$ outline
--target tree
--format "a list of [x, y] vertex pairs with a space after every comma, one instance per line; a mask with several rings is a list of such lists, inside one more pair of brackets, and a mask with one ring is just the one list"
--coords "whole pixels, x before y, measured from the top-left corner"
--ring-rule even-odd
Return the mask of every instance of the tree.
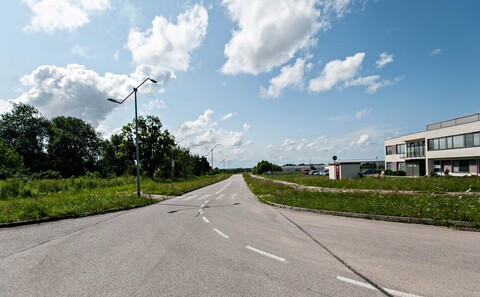
[[12, 177], [17, 173], [21, 172], [24, 168], [23, 159], [17, 151], [11, 146], [0, 139], [0, 179], [4, 179], [7, 178]]
[[50, 140], [47, 149], [49, 158], [52, 166], [55, 170], [59, 171], [62, 176], [67, 177], [84, 175], [87, 172], [92, 172], [96, 171], [96, 164], [101, 153], [101, 139], [99, 134], [94, 130], [93, 126], [80, 119], [71, 117], [58, 116], [51, 120], [51, 128], [49, 131]]
[[108, 177], [106, 176], [113, 175], [120, 176], [124, 174], [135, 164], [133, 159], [130, 157], [125, 155], [121, 153], [122, 138], [119, 134], [115, 134], [110, 137], [110, 140], [104, 140], [102, 143], [102, 152], [101, 157], [98, 164], [99, 171], [103, 177]]
[[280, 166], [276, 165], [264, 160], [260, 161], [255, 167], [252, 168], [252, 173], [257, 174], [262, 174], [268, 172], [273, 172], [282, 171], [282, 169]]
[[0, 139], [14, 148], [23, 158], [25, 166], [35, 172], [48, 169], [47, 157], [45, 149], [48, 138], [48, 130], [49, 124], [48, 120], [42, 117], [37, 109], [27, 104], [20, 103], [13, 105], [12, 111], [5, 113], [0, 116]]
[[[175, 145], [174, 137], [170, 134], [168, 130], [162, 130], [162, 125], [160, 119], [155, 116], [148, 116], [145, 118], [141, 116], [138, 119], [138, 125], [140, 156], [140, 162], [143, 173], [152, 178], [155, 172], [157, 177], [165, 178], [171, 175], [171, 158]], [[122, 127], [122, 131], [119, 135], [122, 141], [119, 147], [119, 157], [126, 158], [130, 160], [135, 160], [135, 121]]]

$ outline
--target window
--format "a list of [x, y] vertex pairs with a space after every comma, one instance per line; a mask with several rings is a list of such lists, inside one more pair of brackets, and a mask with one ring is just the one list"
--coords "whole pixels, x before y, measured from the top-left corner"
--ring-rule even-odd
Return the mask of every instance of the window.
[[478, 133], [474, 133], [474, 138], [473, 136], [474, 140], [473, 140], [474, 142], [474, 146], [480, 146], [480, 132], [476, 132]]
[[465, 147], [465, 135], [455, 135], [457, 136], [453, 136], [453, 147], [456, 148], [461, 148]]
[[439, 149], [442, 150], [446, 149], [447, 147], [447, 138], [443, 137], [444, 138], [440, 138], [439, 141]]
[[392, 155], [392, 146], [386, 146], [386, 155]]
[[405, 154], [405, 145], [403, 144], [398, 144], [400, 145], [396, 145], [396, 153], [399, 154]]
[[406, 171], [406, 169], [405, 162], [398, 162], [397, 165], [397, 170]]
[[465, 147], [473, 147], [474, 145], [474, 134], [472, 133], [467, 133], [469, 134], [465, 134]]
[[447, 140], [447, 149], [449, 149], [453, 148], [453, 137], [452, 138], [451, 136], [446, 138]]
[[469, 166], [470, 160], [455, 160], [454, 159], [453, 164], [452, 172], [458, 172], [456, 173], [463, 172], [469, 172]]
[[393, 166], [392, 167], [392, 162], [387, 162], [386, 165], [386, 169], [388, 170], [392, 170]]

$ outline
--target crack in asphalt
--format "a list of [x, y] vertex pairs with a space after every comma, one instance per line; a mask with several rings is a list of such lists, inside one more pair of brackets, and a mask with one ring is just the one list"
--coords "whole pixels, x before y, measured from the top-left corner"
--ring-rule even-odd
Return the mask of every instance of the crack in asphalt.
[[300, 230], [318, 245], [326, 251], [337, 260], [341, 263], [347, 268], [355, 274], [367, 282], [381, 292], [387, 296], [392, 297], [394, 296], [388, 292], [380, 286], [370, 279], [362, 274], [337, 255], [327, 247], [315, 238], [304, 229], [298, 224], [284, 214], [278, 210], [276, 211], [279, 213], [286, 219]]

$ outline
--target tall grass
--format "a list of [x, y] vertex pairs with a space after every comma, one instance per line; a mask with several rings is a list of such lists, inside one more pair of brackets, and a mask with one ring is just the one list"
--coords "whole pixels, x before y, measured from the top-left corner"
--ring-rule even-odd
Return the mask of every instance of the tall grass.
[[448, 220], [456, 220], [472, 222], [477, 228], [480, 227], [480, 195], [461, 195], [457, 196], [445, 195], [440, 195], [433, 193], [421, 193], [414, 195], [388, 194], [380, 194], [375, 192], [367, 193], [362, 192], [354, 193], [342, 193], [299, 191], [288, 186], [279, 184], [267, 179], [267, 180], [256, 179], [248, 175], [244, 175], [245, 180], [252, 191], [263, 201], [298, 207], [316, 209], [358, 213], [435, 219], [440, 222]]
[[403, 191], [416, 191], [432, 193], [453, 192], [463, 192], [467, 191], [480, 192], [480, 178], [475, 176], [471, 177], [421, 177], [417, 178], [395, 177], [368, 177], [340, 180], [330, 180], [328, 177], [297, 174], [279, 174], [277, 175], [270, 175], [265, 177], [277, 180], [286, 181], [308, 186], [351, 189], [377, 189]]
[[[88, 175], [83, 177], [66, 179], [27, 180], [19, 179], [11, 179], [0, 181], [0, 223], [63, 217], [78, 217], [144, 206], [157, 202], [158, 200], [136, 197], [136, 179], [132, 177], [122, 177], [107, 179], [102, 179], [95, 175]], [[218, 182], [229, 177], [231, 175], [217, 175], [197, 177], [174, 182], [157, 182], [150, 179], [142, 179], [142, 192], [146, 193], [166, 195], [177, 195]]]

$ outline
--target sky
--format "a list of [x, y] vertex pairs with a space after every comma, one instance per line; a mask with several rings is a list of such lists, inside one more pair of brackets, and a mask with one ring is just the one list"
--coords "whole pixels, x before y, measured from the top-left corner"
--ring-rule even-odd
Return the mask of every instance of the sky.
[[4, 0], [0, 14], [0, 113], [8, 112], [16, 101], [31, 104], [47, 118], [63, 115], [80, 118], [90, 123], [107, 139], [135, 117], [133, 97], [121, 105], [110, 102], [107, 98], [123, 99], [147, 77], [157, 80], [157, 85], [147, 81], [138, 91], [138, 110], [140, 116], [155, 115], [175, 137], [178, 144], [195, 154], [206, 155], [214, 148], [214, 166], [221, 168], [251, 167], [263, 159], [276, 164], [329, 163], [335, 155], [339, 161], [384, 159], [384, 139], [425, 130], [427, 124], [480, 112], [480, 1], [414, 0], [186, 0], [139, 1], [127, 0]]

